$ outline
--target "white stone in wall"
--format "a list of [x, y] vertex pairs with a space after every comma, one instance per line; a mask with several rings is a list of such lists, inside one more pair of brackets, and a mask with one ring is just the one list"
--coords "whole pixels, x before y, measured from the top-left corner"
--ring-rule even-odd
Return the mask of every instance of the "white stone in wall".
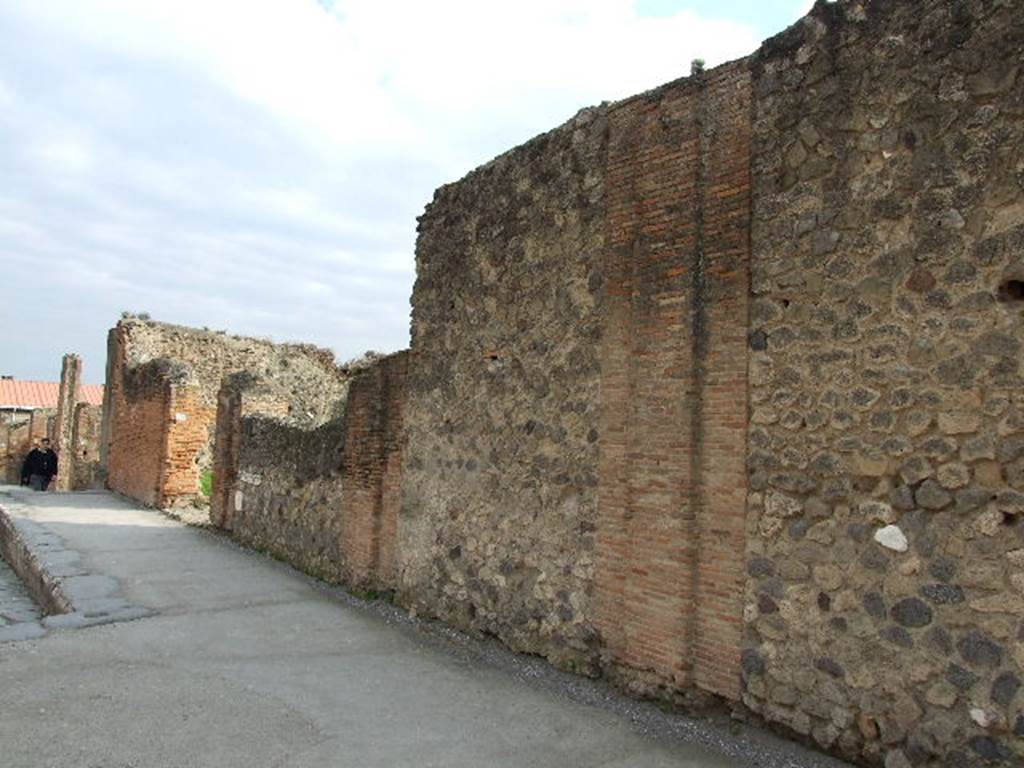
[[234, 497], [234, 507], [235, 511], [241, 511], [243, 504], [243, 494], [241, 490], [236, 490]]
[[973, 722], [983, 728], [988, 728], [997, 723], [1000, 718], [994, 713], [979, 707], [970, 708], [970, 716]]
[[877, 530], [874, 536], [875, 541], [887, 548], [899, 552], [906, 552], [908, 549], [908, 542], [906, 537], [900, 528], [895, 525], [889, 525]]

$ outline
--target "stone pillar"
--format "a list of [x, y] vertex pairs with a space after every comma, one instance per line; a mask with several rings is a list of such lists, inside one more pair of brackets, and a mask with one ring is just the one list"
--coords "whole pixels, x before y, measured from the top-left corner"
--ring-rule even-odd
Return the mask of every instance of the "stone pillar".
[[59, 471], [54, 490], [62, 491], [71, 490], [74, 471], [74, 441], [73, 443], [75, 409], [79, 399], [82, 369], [82, 362], [80, 356], [73, 354], [65, 354], [63, 358], [56, 418], [53, 433], [53, 446], [59, 457]]
[[107, 357], [106, 361], [104, 395], [102, 410], [99, 455], [98, 479], [101, 486], [106, 487], [107, 481], [109, 457], [113, 430], [114, 411], [116, 396], [120, 394], [120, 378], [123, 372], [123, 348], [120, 325], [109, 330], [107, 340]]

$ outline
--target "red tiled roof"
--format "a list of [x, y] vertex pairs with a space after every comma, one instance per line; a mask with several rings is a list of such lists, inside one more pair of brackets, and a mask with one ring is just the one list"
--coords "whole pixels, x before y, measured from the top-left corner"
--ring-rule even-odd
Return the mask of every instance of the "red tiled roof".
[[[59, 382], [28, 381], [13, 379], [0, 379], [0, 409], [7, 408], [57, 408], [59, 392]], [[80, 394], [81, 400], [92, 405], [102, 405], [104, 385], [82, 385]]]

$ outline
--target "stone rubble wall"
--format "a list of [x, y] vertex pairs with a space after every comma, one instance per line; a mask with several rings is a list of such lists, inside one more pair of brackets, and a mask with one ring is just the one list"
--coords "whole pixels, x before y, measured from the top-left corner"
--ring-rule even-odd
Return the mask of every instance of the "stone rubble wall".
[[16, 485], [20, 483], [20, 471], [25, 458], [37, 439], [48, 438], [59, 457], [58, 474], [51, 487], [57, 491], [80, 490], [96, 487], [99, 457], [99, 441], [98, 426], [102, 409], [81, 401], [82, 360], [77, 354], [63, 355], [57, 407], [53, 408], [40, 408], [27, 412], [6, 412], [0, 415], [0, 481]]
[[847, 3], [819, 6], [805, 22], [766, 44], [754, 58], [751, 382], [749, 541], [744, 644], [745, 702], [754, 710], [851, 757], [885, 761], [886, 766], [1006, 764], [1024, 761], [1024, 492], [1024, 399], [1021, 388], [1022, 306], [1006, 282], [1024, 275], [1024, 32], [1018, 4], [1001, 2]]
[[342, 415], [312, 428], [282, 420], [284, 401], [275, 394], [274, 382], [251, 379], [228, 379], [220, 393], [215, 454], [215, 475], [217, 481], [211, 518], [215, 525], [230, 531], [240, 541], [278, 556], [328, 581], [345, 583], [360, 590], [391, 591], [395, 589], [395, 553], [402, 446], [402, 420], [408, 353], [398, 353], [375, 361], [352, 375]]
[[74, 457], [73, 440], [75, 409], [79, 399], [82, 373], [82, 361], [78, 355], [65, 354], [62, 361], [56, 418], [51, 437], [53, 449], [60, 458], [58, 475], [54, 481], [55, 490], [69, 491], [73, 485], [74, 469]]
[[406, 421], [408, 445], [403, 466], [399, 528], [399, 600], [406, 606], [468, 630], [493, 634], [516, 650], [542, 654], [574, 668], [595, 669], [600, 645], [593, 621], [592, 591], [597, 520], [599, 357], [602, 309], [600, 255], [604, 246], [604, 158], [608, 127], [605, 109], [582, 110], [571, 122], [499, 157], [457, 183], [440, 188], [420, 220], [412, 319], [413, 336]]
[[517, 650], [541, 654], [567, 669], [613, 674], [637, 693], [668, 695], [688, 686], [739, 699], [745, 544], [747, 315], [750, 187], [749, 72], [742, 61], [609, 106], [583, 111], [569, 123], [510, 152], [439, 192], [420, 221], [413, 309], [413, 349], [399, 536], [402, 559], [399, 599], [407, 606], [472, 631], [493, 634]]
[[[79, 401], [74, 406], [70, 420], [70, 440], [59, 454], [59, 477], [64, 476], [68, 485], [54, 490], [83, 490], [99, 487], [99, 428], [103, 408]], [[36, 440], [46, 437], [53, 439], [61, 420], [56, 409], [37, 409], [26, 415], [24, 420], [13, 423], [0, 422], [0, 483], [19, 485], [22, 463]]]
[[83, 490], [99, 487], [99, 426], [102, 419], [102, 408], [81, 401], [82, 361], [79, 355], [67, 354], [63, 356], [57, 409], [49, 430], [53, 447], [59, 458], [59, 472], [52, 488], [58, 491]]
[[638, 692], [669, 696], [690, 686], [741, 701], [765, 718], [852, 759], [896, 765], [969, 765], [1021, 759], [1024, 620], [1019, 392], [1024, 244], [1022, 23], [1007, 2], [820, 3], [809, 17], [746, 59], [582, 115], [439, 191], [420, 223], [400, 541], [403, 603], [573, 669], [610, 672]]

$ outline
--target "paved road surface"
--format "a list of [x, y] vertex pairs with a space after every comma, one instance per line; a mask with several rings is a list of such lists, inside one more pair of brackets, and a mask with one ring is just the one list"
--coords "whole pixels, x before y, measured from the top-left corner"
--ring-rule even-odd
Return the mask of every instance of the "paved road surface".
[[184, 526], [156, 512], [137, 509], [110, 494], [30, 494], [7, 487], [0, 503], [14, 517], [28, 518], [55, 533], [91, 573], [115, 578], [126, 600], [155, 612], [150, 617], [98, 626], [51, 630], [42, 638], [0, 644], [0, 764], [6, 768], [191, 768], [352, 766], [357, 768], [528, 766], [560, 768], [575, 766], [647, 768], [842, 765], [763, 735], [729, 736], [729, 731], [662, 714], [654, 707], [633, 703], [602, 686], [551, 671], [543, 664], [437, 631], [428, 631], [391, 608], [373, 608], [322, 587], [280, 563], [244, 550], [217, 535]]

